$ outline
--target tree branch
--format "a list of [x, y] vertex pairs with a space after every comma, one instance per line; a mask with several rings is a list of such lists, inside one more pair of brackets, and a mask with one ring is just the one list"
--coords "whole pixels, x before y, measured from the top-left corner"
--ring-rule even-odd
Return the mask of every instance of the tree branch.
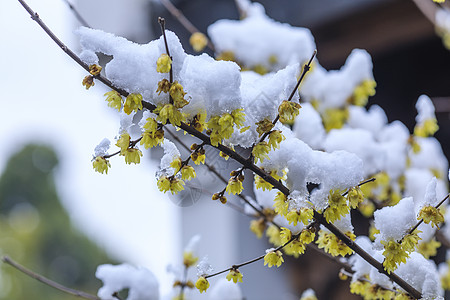
[[100, 300], [100, 298], [94, 295], [84, 292], [66, 287], [45, 277], [30, 270], [16, 262], [7, 256], [3, 256], [2, 259], [3, 262], [10, 265], [21, 272], [28, 276], [49, 286], [65, 293], [78, 297], [93, 300]]

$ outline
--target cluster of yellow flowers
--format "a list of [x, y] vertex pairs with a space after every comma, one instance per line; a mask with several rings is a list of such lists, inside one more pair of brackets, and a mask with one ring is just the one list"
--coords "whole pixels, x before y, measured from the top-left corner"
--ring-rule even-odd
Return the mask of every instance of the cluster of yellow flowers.
[[238, 269], [232, 268], [229, 273], [226, 277], [227, 280], [230, 281], [232, 280], [235, 283], [239, 282], [243, 282], [242, 277], [243, 279], [243, 275]]
[[412, 233], [405, 235], [401, 241], [399, 242], [393, 240], [385, 241], [381, 241], [384, 247], [383, 255], [385, 258], [383, 262], [384, 269], [389, 273], [390, 273], [397, 269], [398, 265], [401, 263], [405, 263], [410, 253], [414, 251], [420, 239], [417, 230]]
[[232, 171], [230, 174], [231, 178], [230, 178], [226, 187], [226, 191], [230, 194], [240, 194], [243, 190], [244, 189], [242, 183], [244, 180], [244, 176], [241, 171]]
[[272, 266], [276, 266], [279, 267], [284, 261], [281, 251], [277, 250], [278, 251], [271, 251], [267, 253], [264, 257], [264, 266], [267, 265], [270, 269]]
[[366, 79], [368, 80], [365, 80], [354, 89], [353, 93], [348, 102], [358, 106], [366, 106], [368, 101], [368, 98], [375, 95], [375, 91], [376, 83], [375, 81], [371, 79]]
[[229, 113], [225, 113], [220, 116], [215, 116], [211, 117], [207, 123], [208, 132], [207, 132], [210, 136], [212, 146], [216, 146], [224, 139], [229, 139], [234, 131], [234, 124], [239, 128], [243, 126], [245, 119], [245, 114], [243, 113], [243, 109], [236, 109]]
[[422, 207], [418, 215], [417, 220], [423, 220], [423, 222], [427, 224], [431, 223], [432, 227], [436, 226], [439, 230], [439, 224], [443, 223], [444, 221], [444, 217], [438, 208], [429, 205]]
[[293, 124], [295, 118], [299, 113], [299, 109], [301, 108], [300, 104], [295, 102], [284, 100], [280, 105], [278, 108], [279, 118], [282, 123], [287, 124]]
[[134, 163], [135, 164], [139, 164], [140, 162], [140, 157], [142, 157], [142, 152], [138, 149], [134, 147], [129, 147], [131, 146], [130, 142], [131, 140], [130, 136], [127, 132], [123, 132], [125, 133], [122, 133], [116, 144], [120, 149], [120, 155], [125, 157], [125, 162], [128, 164]]
[[293, 209], [288, 212], [286, 216], [287, 221], [288, 219], [289, 225], [291, 222], [295, 226], [297, 226], [298, 222], [302, 222], [304, 225], [308, 225], [310, 220], [312, 219], [314, 214], [314, 210], [311, 208], [304, 207], [300, 209]]
[[325, 209], [324, 213], [325, 219], [326, 217], [327, 222], [331, 223], [337, 220], [339, 220], [350, 212], [350, 208], [348, 204], [347, 205], [347, 200], [343, 195], [342, 197], [342, 192], [338, 190], [331, 190], [328, 196], [328, 200], [329, 206]]
[[150, 117], [148, 118], [147, 118], [146, 122], [143, 127], [145, 130], [142, 134], [142, 138], [140, 142], [141, 145], [144, 145], [145, 149], [148, 149], [156, 146], [159, 145], [163, 142], [164, 138], [164, 132], [162, 128], [160, 127], [155, 119], [151, 117]]
[[101, 173], [101, 174], [106, 173], [107, 175], [108, 171], [108, 167], [109, 169], [111, 166], [110, 161], [101, 156], [98, 156], [93, 159], [93, 167], [95, 171]]
[[[324, 248], [325, 251], [333, 256], [337, 256], [339, 255], [344, 256], [348, 254], [352, 254], [354, 252], [332, 233], [324, 230], [319, 230], [319, 236], [316, 242], [319, 248]], [[345, 234], [351, 239], [355, 241], [356, 237], [352, 232], [347, 232]]]
[[400, 292], [384, 288], [382, 286], [375, 284], [371, 284], [369, 280], [366, 280], [357, 280], [353, 281], [350, 285], [350, 292], [354, 294], [359, 295], [368, 300], [376, 299], [387, 300], [412, 300], [407, 294]]

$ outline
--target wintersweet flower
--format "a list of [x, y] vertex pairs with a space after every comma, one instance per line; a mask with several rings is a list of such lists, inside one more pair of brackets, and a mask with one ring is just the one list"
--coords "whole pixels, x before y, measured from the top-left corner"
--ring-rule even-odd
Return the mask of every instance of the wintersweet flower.
[[281, 228], [280, 236], [282, 244], [284, 244], [291, 240], [292, 238], [292, 233], [288, 228], [282, 227]]
[[170, 180], [169, 178], [165, 176], [162, 176], [158, 179], [157, 184], [158, 188], [161, 192], [165, 192], [164, 193], [170, 190]]
[[406, 258], [410, 257], [409, 256], [407, 252], [402, 248], [401, 244], [393, 240], [391, 240], [387, 242], [385, 241], [381, 241], [381, 242], [384, 246], [384, 250], [383, 254], [385, 258], [383, 262], [384, 269], [389, 273], [387, 274], [389, 274], [396, 269], [400, 263], [406, 263]]
[[294, 210], [296, 209], [291, 210], [287, 213], [286, 218], [288, 221], [290, 225], [291, 222], [295, 226], [297, 226], [298, 222], [302, 222], [306, 226], [313, 217], [314, 211], [310, 208], [308, 208], [304, 207], [299, 210]]
[[[319, 230], [319, 237], [316, 242], [319, 248], [324, 248], [325, 251], [333, 256], [344, 256], [348, 254], [352, 254], [353, 250], [351, 249], [335, 236], [333, 233], [327, 232], [324, 230]], [[356, 236], [350, 232], [344, 234], [346, 234], [350, 239], [355, 240]]]
[[183, 123], [185, 120], [185, 115], [182, 114], [174, 105], [170, 104], [160, 104], [154, 111], [155, 114], [158, 114], [157, 120], [163, 124], [169, 123], [175, 126], [180, 126], [182, 121]]
[[437, 250], [441, 245], [441, 243], [434, 238], [431, 239], [431, 240], [427, 242], [423, 242], [417, 245], [417, 251], [421, 254], [427, 259], [428, 259], [431, 257], [436, 256], [437, 252]]
[[173, 177], [161, 176], [158, 180], [157, 184], [158, 188], [161, 192], [166, 192], [170, 190], [171, 194], [176, 194], [184, 189], [183, 184], [184, 186], [184, 181]]
[[280, 117], [280, 122], [285, 123], [291, 124], [294, 122], [295, 118], [299, 113], [299, 109], [301, 108], [300, 104], [290, 101], [284, 100], [280, 105], [278, 108], [278, 112]]
[[266, 236], [268, 237], [270, 244], [271, 242], [274, 246], [278, 247], [282, 245], [280, 235], [280, 230], [274, 225], [269, 225], [268, 229], [266, 231]]
[[315, 237], [315, 234], [314, 229], [303, 229], [301, 233], [299, 238], [304, 244], [308, 244], [314, 241]]
[[328, 132], [332, 129], [340, 129], [348, 119], [349, 117], [349, 112], [348, 108], [339, 108], [335, 109], [331, 108], [325, 110], [322, 116], [323, 123], [326, 130]]
[[181, 178], [184, 180], [188, 181], [196, 177], [196, 173], [194, 168], [192, 166], [186, 165], [181, 168]]
[[89, 66], [89, 73], [94, 76], [98, 76], [100, 73], [102, 69], [102, 67], [96, 64], [94, 64]]
[[237, 109], [233, 110], [231, 114], [233, 118], [234, 122], [238, 128], [242, 127], [244, 124], [245, 120], [245, 116], [244, 109], [240, 108], [241, 109]]
[[85, 77], [84, 78], [82, 81], [82, 85], [85, 86], [86, 90], [87, 90], [91, 87], [95, 85], [94, 81], [94, 77], [91, 75], [89, 75]]
[[418, 233], [421, 231], [415, 230], [413, 233], [405, 235], [402, 240], [401, 245], [403, 250], [409, 253], [414, 251], [418, 243], [421, 239], [418, 235]]
[[422, 219], [424, 223], [428, 224], [431, 222], [432, 227], [436, 226], [439, 230], [439, 224], [444, 222], [444, 217], [438, 208], [428, 205], [423, 207], [420, 211], [418, 216], [417, 219], [420, 220]]
[[269, 138], [268, 145], [274, 150], [278, 148], [279, 148], [279, 144], [285, 139], [284, 135], [278, 130], [274, 130], [269, 134]]
[[258, 239], [262, 237], [263, 234], [266, 227], [266, 223], [264, 219], [265, 218], [260, 218], [256, 220], [252, 220], [250, 223], [250, 230], [256, 235]]
[[236, 178], [235, 177], [231, 177], [233, 178], [230, 178], [226, 187], [226, 192], [228, 192], [230, 194], [239, 194], [242, 192], [243, 188], [242, 182]]
[[268, 154], [270, 151], [270, 147], [267, 142], [263, 141], [258, 143], [253, 147], [252, 153], [255, 158], [255, 162], [258, 162], [258, 160], [262, 162], [265, 160], [263, 159], [269, 158]]
[[227, 202], [227, 198], [222, 194], [224, 193], [215, 193], [214, 195], [213, 193], [212, 200], [220, 200], [221, 202], [221, 203], [225, 204]]
[[347, 198], [350, 205], [350, 207], [354, 209], [358, 207], [359, 204], [363, 202], [364, 198], [364, 196], [360, 188], [359, 187], [355, 187], [350, 189], [347, 195]]
[[170, 165], [174, 170], [174, 174], [177, 174], [180, 169], [181, 169], [182, 163], [181, 158], [179, 157], [175, 157], [173, 161], [170, 164]]
[[271, 184], [266, 181], [261, 177], [257, 175], [255, 175], [254, 179], [256, 188], [261, 188], [264, 190], [262, 191], [268, 190], [272, 190], [273, 187], [272, 184]]
[[122, 104], [122, 98], [120, 94], [116, 91], [115, 90], [111, 90], [111, 91], [104, 94], [104, 96], [107, 96], [106, 101], [108, 102], [108, 106], [117, 110], [120, 111]]
[[197, 131], [202, 132], [206, 127], [206, 119], [207, 115], [205, 111], [201, 111], [203, 112], [198, 113], [190, 120], [188, 120], [187, 124], [190, 126], [194, 127]]
[[257, 127], [256, 130], [258, 133], [260, 137], [265, 133], [269, 132], [274, 126], [274, 125], [271, 120], [267, 119], [263, 119], [263, 120], [256, 123]]
[[154, 132], [152, 131], [146, 131], [141, 134], [142, 138], [140, 142], [141, 145], [144, 145], [144, 148], [147, 149], [152, 148], [162, 143], [164, 139], [164, 131], [161, 129], [158, 130]]
[[227, 280], [230, 281], [232, 280], [235, 283], [239, 282], [243, 282], [242, 277], [243, 279], [243, 274], [237, 269], [231, 269], [229, 273], [226, 277]]
[[188, 252], [185, 251], [183, 254], [183, 264], [184, 264], [186, 268], [188, 268], [195, 265], [197, 262], [199, 258], [193, 254], [194, 253], [190, 251]]
[[352, 99], [352, 104], [359, 106], [366, 106], [369, 97], [375, 95], [375, 91], [376, 83], [374, 80], [370, 79], [371, 80], [364, 80], [361, 84], [357, 86], [353, 92]]
[[305, 244], [297, 238], [298, 239], [295, 239], [283, 248], [284, 252], [288, 255], [291, 255], [297, 258], [298, 257], [305, 252], [306, 248]]
[[275, 212], [279, 214], [284, 216], [285, 215], [288, 213], [289, 203], [286, 196], [281, 192], [277, 192], [277, 194], [274, 200], [274, 204]]
[[128, 164], [134, 163], [135, 164], [139, 164], [140, 162], [140, 157], [144, 156], [143, 155], [141, 151], [139, 149], [135, 148], [128, 148], [125, 152], [125, 162]]
[[200, 52], [205, 48], [208, 43], [208, 39], [207, 38], [203, 33], [199, 32], [194, 32], [191, 36], [189, 40], [189, 42], [192, 47], [196, 52]]
[[432, 136], [438, 131], [439, 127], [435, 118], [425, 120], [422, 124], [417, 124], [414, 129], [414, 135], [420, 137], [427, 137]]
[[324, 215], [328, 223], [334, 222], [336, 220], [340, 220], [342, 216], [344, 216], [348, 214], [350, 210], [350, 208], [347, 204], [347, 200], [346, 198], [342, 196], [341, 192], [338, 190], [331, 190], [328, 197], [328, 201], [329, 205], [324, 212]]
[[162, 80], [158, 82], [158, 87], [156, 91], [160, 96], [161, 92], [166, 93], [168, 93], [170, 89], [171, 85], [171, 83], [166, 79], [162, 79]]
[[169, 73], [171, 69], [172, 61], [172, 60], [167, 54], [163, 53], [157, 60], [156, 65], [157, 63], [157, 72], [162, 73]]
[[109, 161], [103, 157], [101, 156], [97, 156], [93, 161], [93, 167], [95, 171], [101, 173], [101, 174], [106, 173], [107, 175], [108, 171], [108, 167], [109, 169], [111, 166]]
[[284, 261], [284, 260], [280, 251], [269, 251], [264, 257], [264, 266], [267, 265], [268, 265], [269, 268], [276, 265], [278, 268]]
[[197, 165], [202, 164], [200, 163], [204, 164], [206, 159], [205, 152], [205, 150], [203, 149], [198, 150], [200, 151], [194, 152], [191, 155], [191, 157], [192, 161]]
[[178, 109], [182, 108], [188, 104], [189, 102], [183, 98], [187, 94], [185, 93], [182, 85], [176, 81], [170, 86], [169, 93], [173, 100], [174, 107]]
[[195, 286], [200, 292], [201, 293], [205, 292], [209, 287], [210, 285], [208, 281], [202, 276], [200, 276], [196, 282]]
[[123, 110], [127, 115], [132, 114], [130, 113], [134, 111], [137, 112], [138, 110], [142, 110], [143, 107], [142, 102], [142, 95], [134, 93], [132, 93], [128, 95], [125, 101]]
[[130, 144], [130, 136], [127, 132], [123, 132], [120, 137], [117, 141], [116, 146], [118, 146], [120, 149], [120, 155], [125, 155], [126, 150], [129, 148]]

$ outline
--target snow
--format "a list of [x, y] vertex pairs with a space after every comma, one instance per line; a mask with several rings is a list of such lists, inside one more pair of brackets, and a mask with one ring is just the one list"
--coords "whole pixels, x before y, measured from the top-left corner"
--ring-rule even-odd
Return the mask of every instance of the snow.
[[114, 265], [107, 264], [98, 266], [95, 276], [103, 282], [103, 286], [98, 290], [98, 296], [103, 300], [112, 300], [116, 298], [112, 296], [115, 292], [119, 292], [124, 289], [129, 289], [127, 300], [159, 300], [159, 284], [152, 272], [147, 269], [134, 267], [128, 264]]
[[212, 286], [210, 291], [208, 291], [209, 295], [209, 300], [239, 300], [243, 299], [243, 297], [239, 284], [236, 284], [231, 281], [229, 281], [225, 278], [222, 278], [219, 280]]
[[427, 120], [436, 118], [435, 113], [435, 109], [433, 104], [431, 100], [428, 96], [424, 95], [421, 95], [418, 99], [415, 106], [418, 112], [418, 114], [416, 117], [416, 123], [421, 124], [425, 122]]
[[110, 147], [110, 145], [111, 143], [109, 139], [105, 138], [95, 147], [94, 152], [94, 157], [106, 155]]
[[175, 171], [170, 165], [173, 161], [175, 158], [180, 157], [180, 153], [178, 149], [174, 143], [169, 140], [165, 138], [164, 138], [163, 142], [161, 145], [164, 151], [164, 155], [161, 159], [160, 168], [161, 172], [165, 173], [164, 175], [168, 176], [172, 176], [173, 175]]
[[322, 148], [323, 141], [325, 138], [326, 133], [320, 115], [313, 107], [310, 103], [306, 102], [307, 103], [301, 103], [302, 109], [301, 107], [300, 113], [295, 120], [293, 128], [294, 135], [301, 140], [307, 144], [312, 148], [316, 150]]

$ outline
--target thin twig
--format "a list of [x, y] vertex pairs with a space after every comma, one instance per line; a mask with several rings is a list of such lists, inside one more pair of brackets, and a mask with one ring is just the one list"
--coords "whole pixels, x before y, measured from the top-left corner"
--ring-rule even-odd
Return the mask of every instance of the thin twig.
[[[376, 180], [377, 179], [373, 177], [358, 184], [358, 188], [359, 187], [370, 182], [372, 182]], [[341, 195], [344, 197], [349, 193], [349, 190], [346, 191], [346, 192]]]
[[100, 300], [100, 298], [94, 295], [84, 292], [70, 288], [64, 286], [43, 276], [32, 271], [11, 259], [11, 258], [7, 256], [3, 256], [2, 259], [3, 262], [10, 265], [16, 269], [30, 277], [39, 281], [49, 286], [68, 294], [78, 297], [93, 300]]
[[[421, 220], [417, 222], [415, 226], [409, 231], [409, 234], [412, 234], [423, 222], [423, 217]], [[449, 198], [450, 194], [446, 194], [448, 195], [438, 203], [435, 207], [436, 209], [438, 208]]]
[[77, 10], [72, 3], [68, 0], [63, 0], [69, 7], [78, 21], [84, 26], [90, 28], [91, 28], [86, 21]]
[[[195, 32], [200, 32], [184, 15], [181, 11], [174, 6], [169, 0], [161, 0], [161, 2], [164, 6], [180, 23], [184, 28], [192, 34], [197, 33]], [[214, 46], [208, 37], [207, 39], [207, 47], [211, 49], [212, 51], [216, 51], [215, 50]]]

